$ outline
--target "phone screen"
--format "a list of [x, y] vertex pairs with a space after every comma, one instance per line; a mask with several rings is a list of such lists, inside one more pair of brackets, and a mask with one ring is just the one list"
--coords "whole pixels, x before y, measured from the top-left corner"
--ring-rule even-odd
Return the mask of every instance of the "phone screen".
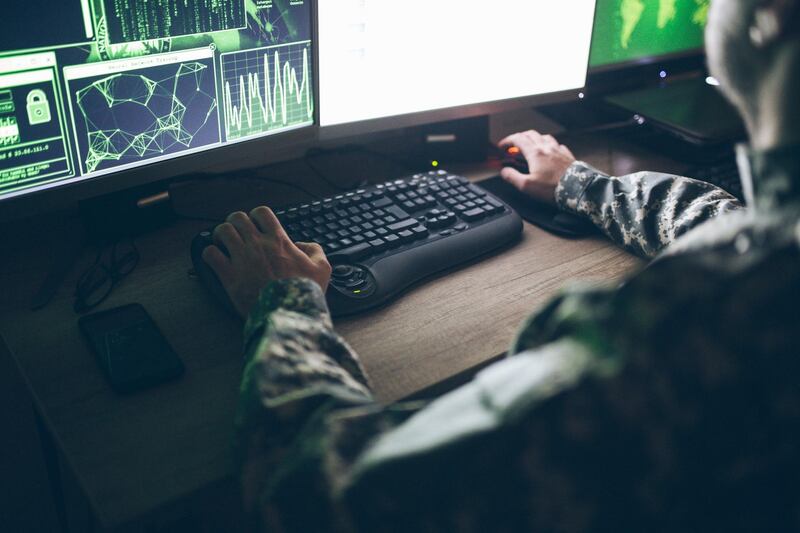
[[183, 364], [150, 317], [141, 305], [132, 304], [126, 306], [82, 317], [79, 321], [80, 328], [90, 345], [101, 367], [115, 390], [119, 392], [132, 392], [153, 386], [179, 377], [184, 371]]

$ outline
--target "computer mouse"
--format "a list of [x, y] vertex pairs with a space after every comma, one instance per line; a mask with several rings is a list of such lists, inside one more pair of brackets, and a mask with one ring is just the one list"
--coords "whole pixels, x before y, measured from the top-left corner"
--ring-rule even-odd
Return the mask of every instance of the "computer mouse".
[[513, 168], [523, 174], [529, 174], [529, 166], [527, 160], [518, 146], [507, 146], [503, 152], [503, 157], [501, 163], [503, 167], [508, 167]]
[[[200, 281], [208, 290], [214, 299], [228, 311], [238, 316], [236, 309], [226, 291], [213, 269], [208, 265], [202, 257], [203, 250], [214, 243], [211, 231], [203, 231], [196, 236], [192, 241], [190, 249], [191, 257], [195, 272]], [[225, 246], [217, 245], [225, 255], [230, 256]]]

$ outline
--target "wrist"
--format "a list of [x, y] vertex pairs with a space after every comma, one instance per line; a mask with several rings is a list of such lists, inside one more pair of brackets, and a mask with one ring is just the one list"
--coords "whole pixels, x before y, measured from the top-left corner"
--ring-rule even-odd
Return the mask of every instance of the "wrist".
[[560, 179], [555, 189], [554, 194], [556, 204], [563, 210], [576, 214], [580, 214], [580, 203], [588, 187], [601, 172], [581, 161], [576, 161], [567, 168], [564, 174]]
[[324, 293], [318, 283], [308, 278], [290, 278], [270, 282], [260, 293], [256, 303], [248, 314], [244, 329], [245, 345], [258, 333], [262, 331], [272, 314], [279, 311], [284, 311], [302, 314], [315, 319], [323, 320], [328, 326], [332, 325]]

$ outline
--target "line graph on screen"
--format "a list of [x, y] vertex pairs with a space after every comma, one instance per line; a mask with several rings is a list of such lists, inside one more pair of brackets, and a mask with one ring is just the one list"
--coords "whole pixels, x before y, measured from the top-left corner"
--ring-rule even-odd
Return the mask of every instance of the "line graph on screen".
[[313, 123], [313, 106], [312, 87], [309, 64], [310, 42], [304, 42], [260, 48], [221, 55], [222, 89], [226, 139], [233, 140]]

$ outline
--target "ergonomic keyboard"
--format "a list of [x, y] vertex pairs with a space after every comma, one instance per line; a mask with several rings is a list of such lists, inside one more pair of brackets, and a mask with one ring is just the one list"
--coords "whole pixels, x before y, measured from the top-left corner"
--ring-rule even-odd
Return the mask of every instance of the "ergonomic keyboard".
[[734, 153], [729, 153], [709, 163], [697, 166], [687, 172], [688, 176], [698, 180], [705, 181], [717, 186], [723, 189], [739, 199], [744, 200], [742, 185], [737, 162]]
[[[332, 278], [326, 296], [333, 317], [355, 314], [384, 304], [412, 285], [427, 277], [512, 243], [521, 236], [522, 220], [510, 207], [491, 194], [462, 177], [438, 170], [368, 187], [321, 200], [274, 211], [294, 242], [317, 242], [322, 246], [333, 267]], [[201, 257], [203, 249], [213, 243], [211, 231], [204, 231], [193, 239], [191, 250], [195, 271], [216, 298], [228, 307], [233, 308], [217, 278]]]

